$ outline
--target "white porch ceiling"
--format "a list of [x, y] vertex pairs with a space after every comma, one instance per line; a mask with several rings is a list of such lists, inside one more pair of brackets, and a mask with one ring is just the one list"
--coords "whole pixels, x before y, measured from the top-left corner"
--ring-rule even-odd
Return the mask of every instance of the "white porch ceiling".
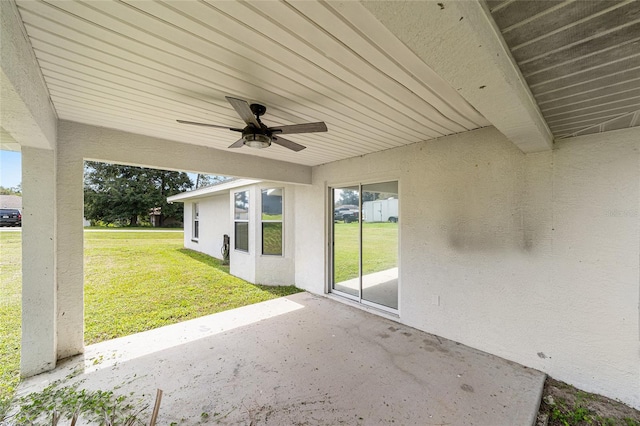
[[265, 104], [268, 109], [263, 121], [270, 126], [325, 120], [329, 130], [326, 134], [290, 135], [289, 139], [307, 146], [306, 150], [296, 153], [277, 146], [264, 150], [239, 149], [232, 151], [308, 165], [316, 165], [487, 126], [489, 122], [358, 2], [340, 2], [122, 1], [48, 1], [18, 0], [17, 5], [59, 118], [225, 150], [239, 136], [234, 132], [177, 124], [176, 119], [204, 122], [238, 128], [243, 123], [225, 99], [227, 95]]

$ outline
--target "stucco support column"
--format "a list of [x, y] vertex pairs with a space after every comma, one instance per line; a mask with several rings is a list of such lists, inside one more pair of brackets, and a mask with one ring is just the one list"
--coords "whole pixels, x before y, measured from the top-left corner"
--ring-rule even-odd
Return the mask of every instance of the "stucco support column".
[[55, 155], [53, 150], [49, 150], [23, 147], [22, 152], [22, 179], [23, 199], [22, 222], [22, 337], [20, 373], [24, 377], [31, 376], [54, 368], [57, 356], [56, 341], [56, 258], [55, 254], [56, 240], [55, 224], [56, 208], [56, 178]]
[[58, 141], [57, 160], [57, 183], [56, 188], [57, 210], [57, 285], [58, 289], [57, 298], [57, 358], [60, 359], [82, 353], [84, 349], [83, 333], [84, 335], [83, 257], [83, 158], [79, 148], [82, 142], [77, 140], [61, 139]]

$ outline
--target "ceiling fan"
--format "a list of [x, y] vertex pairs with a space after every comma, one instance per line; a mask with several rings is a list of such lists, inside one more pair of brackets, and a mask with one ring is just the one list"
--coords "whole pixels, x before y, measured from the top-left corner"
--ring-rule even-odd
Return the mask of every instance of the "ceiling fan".
[[307, 147], [278, 136], [282, 134], [307, 133], [320, 132], [326, 132], [327, 128], [325, 122], [306, 123], [302, 124], [268, 127], [259, 119], [266, 111], [266, 107], [260, 104], [253, 103], [249, 105], [247, 101], [231, 97], [226, 97], [227, 100], [246, 124], [245, 128], [230, 128], [225, 126], [180, 120], [177, 120], [178, 123], [218, 128], [222, 128], [237, 132], [242, 132], [242, 137], [237, 141], [228, 147], [231, 148], [240, 148], [245, 145], [254, 148], [267, 148], [274, 143], [294, 151], [301, 151]]

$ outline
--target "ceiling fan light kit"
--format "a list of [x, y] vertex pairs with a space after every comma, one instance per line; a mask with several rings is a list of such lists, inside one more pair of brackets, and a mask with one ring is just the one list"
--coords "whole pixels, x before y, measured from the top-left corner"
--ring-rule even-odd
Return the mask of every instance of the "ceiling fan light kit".
[[228, 147], [231, 148], [239, 148], [243, 146], [260, 149], [267, 148], [273, 143], [294, 151], [299, 151], [305, 149], [305, 146], [275, 135], [279, 134], [307, 133], [320, 132], [326, 132], [327, 128], [325, 122], [308, 123], [284, 126], [268, 127], [261, 122], [260, 118], [266, 111], [266, 106], [259, 104], [253, 104], [249, 105], [246, 100], [230, 97], [225, 97], [228, 101], [247, 125], [244, 129], [234, 128], [211, 124], [194, 122], [181, 120], [176, 120], [182, 124], [196, 125], [217, 128], [225, 128], [232, 131], [241, 132], [243, 137]]
[[260, 149], [270, 147], [272, 138], [267, 135], [251, 133], [253, 134], [247, 134], [243, 135], [244, 145], [248, 146], [248, 147]]

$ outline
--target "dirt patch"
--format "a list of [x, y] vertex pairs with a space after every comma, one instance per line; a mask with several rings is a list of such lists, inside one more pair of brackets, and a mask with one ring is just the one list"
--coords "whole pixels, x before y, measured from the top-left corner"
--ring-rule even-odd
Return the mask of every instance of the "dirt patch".
[[570, 385], [547, 377], [543, 392], [543, 398], [538, 415], [537, 426], [581, 426], [585, 425], [596, 426], [640, 426], [640, 412], [622, 403], [600, 395], [584, 392]]

